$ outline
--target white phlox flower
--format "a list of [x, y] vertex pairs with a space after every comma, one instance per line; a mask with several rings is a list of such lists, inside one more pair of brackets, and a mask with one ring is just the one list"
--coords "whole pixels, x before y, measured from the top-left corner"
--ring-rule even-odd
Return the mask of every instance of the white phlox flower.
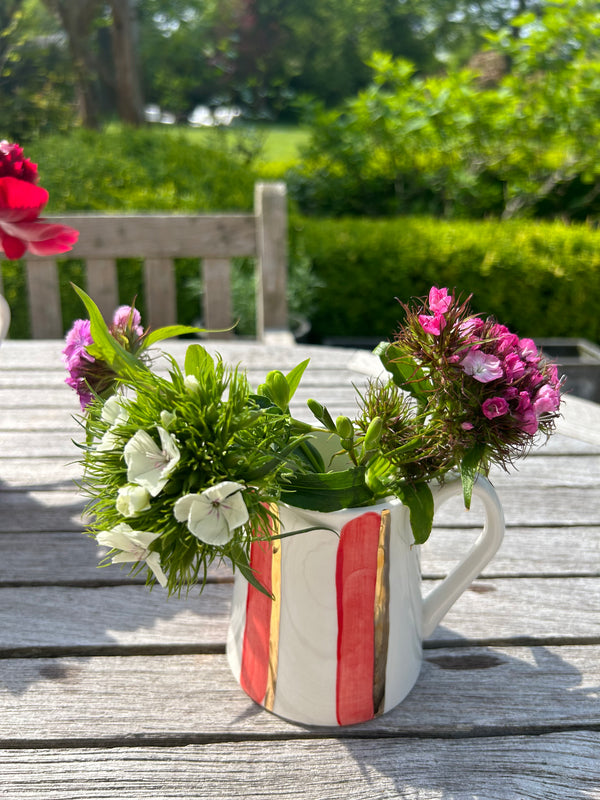
[[117, 395], [113, 395], [104, 402], [101, 414], [101, 419], [111, 425], [119, 424], [127, 421], [130, 415], [125, 407], [122, 404], [119, 397]]
[[125, 409], [116, 394], [107, 399], [103, 406], [101, 414], [101, 419], [110, 425], [109, 429], [105, 432], [97, 446], [97, 451], [107, 451], [116, 449], [122, 445], [121, 438], [116, 434], [115, 429], [118, 425], [127, 422], [130, 413]]
[[122, 551], [112, 556], [111, 563], [124, 563], [145, 561], [147, 565], [163, 588], [167, 586], [167, 579], [161, 567], [158, 553], [149, 551], [150, 544], [161, 535], [149, 532], [133, 530], [127, 523], [121, 523], [111, 530], [100, 531], [96, 538], [99, 545]]
[[132, 517], [150, 508], [150, 496], [146, 488], [135, 484], [127, 484], [118, 490], [116, 502], [116, 507], [120, 514], [126, 517]]
[[145, 488], [153, 497], [157, 496], [164, 487], [180, 459], [180, 452], [177, 446], [175, 438], [160, 426], [157, 426], [162, 446], [157, 445], [147, 432], [142, 430], [137, 431], [124, 447], [124, 455], [127, 468], [127, 477], [129, 482], [137, 484]]
[[224, 545], [230, 540], [235, 529], [245, 524], [249, 518], [248, 510], [241, 492], [245, 489], [244, 485], [230, 481], [223, 481], [199, 494], [188, 494], [178, 499], [174, 506], [174, 514], [177, 520], [186, 523], [192, 534], [205, 543], [212, 545]]

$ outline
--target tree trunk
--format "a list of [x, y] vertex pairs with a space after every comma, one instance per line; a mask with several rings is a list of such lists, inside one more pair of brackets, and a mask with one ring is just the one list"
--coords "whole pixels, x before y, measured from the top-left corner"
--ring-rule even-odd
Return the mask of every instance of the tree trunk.
[[100, 123], [99, 103], [96, 88], [97, 65], [92, 44], [92, 24], [102, 6], [102, 0], [42, 0], [47, 8], [59, 17], [66, 35], [77, 85], [80, 114], [84, 126], [91, 128], [98, 128]]
[[136, 0], [110, 0], [110, 5], [112, 12], [112, 23], [111, 32], [117, 105], [117, 110], [121, 120], [131, 125], [138, 126], [144, 122], [143, 103], [139, 67], [137, 58], [138, 26]]

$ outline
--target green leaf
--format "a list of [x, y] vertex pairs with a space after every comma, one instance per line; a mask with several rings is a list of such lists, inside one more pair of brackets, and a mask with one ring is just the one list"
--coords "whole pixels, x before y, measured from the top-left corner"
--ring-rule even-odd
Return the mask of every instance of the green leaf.
[[245, 550], [238, 543], [230, 549], [230, 555], [232, 562], [246, 580], [255, 588], [267, 596], [273, 598], [273, 596], [260, 582], [257, 578], [255, 573], [250, 566]]
[[184, 363], [185, 374], [193, 376], [199, 379], [208, 366], [211, 372], [214, 370], [214, 363], [212, 358], [203, 346], [198, 344], [194, 344], [187, 347]]
[[299, 386], [302, 377], [311, 359], [307, 359], [294, 367], [286, 376], [289, 389], [289, 397], [290, 401]]
[[478, 474], [482, 458], [485, 452], [485, 446], [477, 444], [471, 450], [466, 453], [461, 462], [461, 479], [465, 506], [468, 510], [471, 506], [472, 492], [474, 483]]
[[195, 327], [180, 325], [169, 325], [149, 332], [144, 338], [144, 346], [148, 347], [159, 341], [183, 335], [200, 333], [205, 331], [205, 329]]
[[73, 283], [73, 288], [84, 304], [90, 320], [90, 331], [95, 345], [87, 347], [90, 354], [105, 361], [120, 377], [126, 377], [148, 371], [146, 367], [134, 356], [122, 347], [110, 333], [101, 313], [92, 299], [82, 290]]
[[399, 347], [393, 343], [381, 342], [373, 352], [379, 357], [384, 368], [390, 373], [395, 384], [400, 388], [408, 392], [418, 400], [423, 400], [428, 397], [431, 386], [426, 374], [418, 364], [410, 357], [403, 353]]
[[370, 460], [367, 466], [366, 471], [365, 480], [368, 486], [376, 497], [384, 497], [390, 494], [395, 493], [392, 487], [397, 479], [396, 470], [389, 460], [378, 454]]
[[358, 507], [371, 503], [374, 499], [373, 494], [365, 483], [365, 471], [363, 467], [358, 467], [340, 471], [314, 474], [300, 474], [289, 477], [283, 485], [281, 499], [290, 505], [311, 510], [327, 512], [350, 507]]
[[396, 494], [403, 504], [409, 507], [411, 527], [416, 544], [423, 544], [429, 537], [432, 529], [434, 512], [434, 504], [432, 492], [428, 484], [424, 483], [406, 484], [396, 488]]

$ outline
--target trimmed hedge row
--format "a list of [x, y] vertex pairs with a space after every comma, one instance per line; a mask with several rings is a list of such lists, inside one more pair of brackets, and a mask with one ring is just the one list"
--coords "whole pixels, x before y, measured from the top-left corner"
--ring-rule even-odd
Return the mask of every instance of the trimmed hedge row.
[[311, 259], [318, 285], [313, 313], [311, 339], [318, 342], [328, 337], [389, 337], [396, 328], [402, 311], [395, 298], [405, 302], [411, 297], [425, 295], [432, 285], [446, 286], [466, 295], [473, 293], [472, 307], [475, 312], [495, 317], [521, 336], [544, 337], [581, 337], [600, 342], [600, 232], [585, 225], [570, 225], [519, 220], [510, 222], [442, 221], [430, 218], [406, 217], [382, 220], [350, 219], [312, 219], [297, 217], [292, 222], [292, 249], [301, 247]]

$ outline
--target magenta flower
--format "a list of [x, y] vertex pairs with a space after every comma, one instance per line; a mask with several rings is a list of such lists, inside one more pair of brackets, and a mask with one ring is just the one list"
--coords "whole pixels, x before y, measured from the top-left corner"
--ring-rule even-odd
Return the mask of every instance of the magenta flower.
[[430, 309], [436, 314], [445, 314], [452, 303], [452, 297], [448, 295], [448, 289], [446, 288], [439, 289], [433, 286], [430, 290], [428, 300]]
[[500, 360], [495, 356], [486, 354], [479, 350], [473, 349], [465, 356], [461, 363], [464, 372], [472, 377], [476, 380], [482, 383], [487, 383], [503, 377], [504, 372]]
[[513, 381], [517, 380], [525, 375], [526, 366], [516, 352], [508, 352], [504, 359], [503, 366], [508, 380]]
[[93, 357], [87, 353], [86, 346], [93, 343], [93, 341], [90, 330], [90, 320], [77, 319], [73, 324], [65, 339], [66, 344], [62, 352], [63, 360], [68, 369], [71, 363], [77, 364], [82, 358], [90, 362], [95, 361]]
[[131, 306], [123, 305], [115, 310], [112, 323], [114, 327], [125, 330], [130, 323], [132, 332], [139, 337], [143, 335], [143, 328], [141, 324], [141, 316], [139, 311]]
[[518, 393], [518, 401], [515, 410], [516, 416], [521, 416], [527, 411], [531, 408], [531, 397], [527, 391], [522, 391]]
[[558, 390], [549, 385], [545, 384], [538, 391], [533, 402], [533, 408], [537, 417], [545, 413], [553, 413], [558, 409], [560, 402], [560, 394]]
[[507, 414], [509, 410], [509, 405], [505, 399], [501, 397], [492, 397], [494, 398], [489, 398], [483, 402], [482, 407], [483, 414], [490, 420]]
[[501, 334], [498, 338], [496, 349], [499, 355], [507, 354], [515, 350], [519, 344], [519, 337], [507, 331]]
[[469, 317], [459, 324], [458, 328], [461, 333], [466, 336], [476, 336], [484, 325], [484, 322], [478, 317]]
[[539, 426], [538, 419], [533, 407], [529, 407], [522, 414], [517, 416], [518, 423], [521, 430], [528, 434], [533, 435], [537, 432]]
[[535, 342], [529, 338], [524, 338], [519, 341], [519, 346], [521, 357], [527, 361], [537, 363], [539, 360], [539, 353]]
[[442, 314], [436, 311], [433, 316], [427, 315], [419, 315], [418, 318], [421, 325], [424, 331], [438, 337], [446, 325], [446, 320]]

